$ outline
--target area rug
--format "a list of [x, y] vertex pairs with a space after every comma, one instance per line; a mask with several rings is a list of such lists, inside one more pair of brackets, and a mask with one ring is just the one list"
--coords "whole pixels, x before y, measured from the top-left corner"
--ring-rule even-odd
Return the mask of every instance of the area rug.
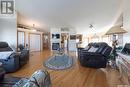
[[62, 70], [67, 69], [73, 66], [73, 58], [72, 58], [67, 55], [54, 55], [56, 56], [52, 56], [49, 58], [44, 62], [44, 66], [50, 69], [55, 70]]

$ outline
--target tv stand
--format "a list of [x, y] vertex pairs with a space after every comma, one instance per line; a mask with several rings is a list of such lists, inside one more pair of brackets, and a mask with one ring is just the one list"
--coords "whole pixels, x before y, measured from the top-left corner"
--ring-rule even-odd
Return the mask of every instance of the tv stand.
[[120, 76], [121, 74], [121, 79], [128, 85], [130, 85], [130, 55], [126, 55], [121, 53], [117, 53], [118, 55], [117, 59], [116, 60], [117, 67], [119, 68]]

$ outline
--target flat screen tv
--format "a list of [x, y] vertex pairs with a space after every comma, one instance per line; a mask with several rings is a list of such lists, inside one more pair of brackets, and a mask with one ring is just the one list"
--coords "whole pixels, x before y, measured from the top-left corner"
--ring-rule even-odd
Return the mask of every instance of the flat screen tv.
[[60, 39], [60, 34], [52, 34], [52, 38], [55, 39]]
[[122, 51], [122, 53], [129, 55], [130, 55], [130, 43], [126, 43]]
[[70, 40], [76, 40], [76, 35], [70, 35]]

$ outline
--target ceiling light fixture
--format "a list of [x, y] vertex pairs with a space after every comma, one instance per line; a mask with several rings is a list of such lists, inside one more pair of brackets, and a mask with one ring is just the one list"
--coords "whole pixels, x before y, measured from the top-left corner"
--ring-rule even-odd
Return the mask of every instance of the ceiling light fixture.
[[33, 29], [30, 31], [36, 32], [38, 30]]
[[38, 31], [35, 29], [35, 24], [33, 24], [33, 28], [31, 30], [34, 32]]
[[91, 25], [90, 23], [89, 28], [91, 28], [92, 30], [93, 26], [92, 23]]
[[114, 26], [110, 28], [106, 33], [106, 35], [121, 34], [126, 33], [128, 32], [125, 30], [120, 26]]

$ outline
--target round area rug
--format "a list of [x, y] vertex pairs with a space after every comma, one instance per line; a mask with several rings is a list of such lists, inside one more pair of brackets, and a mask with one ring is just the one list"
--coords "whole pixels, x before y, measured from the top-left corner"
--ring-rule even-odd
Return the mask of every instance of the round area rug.
[[57, 70], [62, 70], [67, 69], [71, 67], [72, 67], [73, 63], [73, 58], [71, 58], [67, 55], [56, 55], [54, 56], [53, 56], [49, 58], [44, 62], [44, 66], [50, 69]]

